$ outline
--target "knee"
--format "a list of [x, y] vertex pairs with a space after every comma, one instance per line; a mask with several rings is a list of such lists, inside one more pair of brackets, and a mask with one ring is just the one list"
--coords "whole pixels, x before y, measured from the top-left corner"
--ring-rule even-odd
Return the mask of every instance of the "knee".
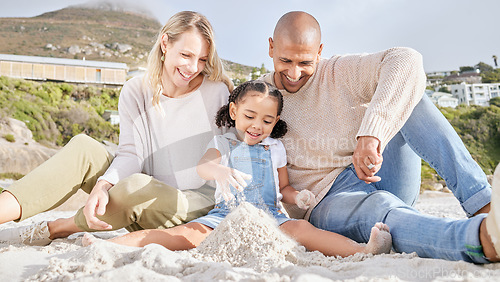
[[367, 205], [374, 208], [381, 209], [389, 209], [406, 206], [406, 204], [400, 199], [393, 194], [389, 192], [381, 190], [379, 190], [371, 193], [366, 196], [365, 200]]
[[139, 201], [144, 201], [144, 196], [143, 194], [147, 191], [142, 191], [144, 187], [151, 183], [152, 177], [148, 175], [140, 173], [136, 173], [120, 181], [109, 190], [109, 196], [110, 204], [121, 207], [133, 206]]
[[285, 233], [292, 237], [292, 238], [297, 239], [303, 234], [310, 234], [306, 231], [311, 228], [315, 228], [312, 224], [305, 220], [289, 220], [280, 226], [280, 229]]
[[70, 140], [66, 146], [69, 147], [86, 152], [91, 152], [96, 148], [100, 149], [104, 149], [104, 148], [101, 143], [100, 143], [96, 140], [84, 134], [78, 134], [70, 139]]

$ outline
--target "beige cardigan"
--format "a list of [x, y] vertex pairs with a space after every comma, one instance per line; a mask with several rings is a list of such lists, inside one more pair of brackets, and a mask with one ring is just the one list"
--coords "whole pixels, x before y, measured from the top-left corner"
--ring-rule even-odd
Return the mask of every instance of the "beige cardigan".
[[[399, 131], [424, 93], [426, 80], [421, 55], [411, 48], [393, 48], [377, 53], [334, 56], [329, 59], [323, 59], [318, 63], [316, 72], [298, 92], [292, 94], [283, 89], [284, 107], [281, 117], [288, 125], [289, 131], [282, 140], [287, 151], [288, 170], [291, 185], [298, 190], [307, 189], [314, 193], [318, 202], [324, 197], [337, 177], [352, 161], [352, 157], [356, 144], [356, 138], [360, 136], [374, 136], [380, 140], [382, 150], [393, 136]], [[309, 217], [312, 207], [306, 213], [295, 206], [285, 205], [291, 216], [296, 218]], [[274, 85], [273, 72], [263, 77], [264, 80]]]

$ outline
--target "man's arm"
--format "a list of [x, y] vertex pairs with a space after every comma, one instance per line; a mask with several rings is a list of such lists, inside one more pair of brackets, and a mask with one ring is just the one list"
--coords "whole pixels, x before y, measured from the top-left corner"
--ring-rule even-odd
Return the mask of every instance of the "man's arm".
[[423, 67], [422, 56], [414, 50], [409, 48], [393, 48], [383, 52], [378, 68], [379, 74], [376, 78], [376, 87], [356, 137], [358, 142], [353, 157], [353, 163], [359, 178], [367, 183], [380, 181], [379, 177], [374, 176], [379, 169], [382, 163], [381, 153], [387, 144], [400, 130], [423, 95], [425, 90], [425, 73]]

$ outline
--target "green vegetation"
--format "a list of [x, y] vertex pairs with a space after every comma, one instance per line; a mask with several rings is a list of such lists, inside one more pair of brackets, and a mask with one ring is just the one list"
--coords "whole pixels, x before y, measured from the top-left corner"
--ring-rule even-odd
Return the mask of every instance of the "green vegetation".
[[[40, 83], [4, 77], [0, 77], [0, 119], [7, 117], [12, 117], [25, 122], [28, 127], [33, 133], [34, 139], [38, 141], [47, 142], [61, 146], [66, 144], [71, 137], [82, 132], [98, 140], [108, 140], [117, 143], [119, 131], [118, 126], [113, 126], [102, 118], [105, 109], [117, 110], [119, 89], [88, 87], [79, 86], [63, 83]], [[472, 156], [487, 174], [492, 174], [496, 164], [500, 162], [500, 96], [490, 100], [490, 107], [471, 106], [469, 107], [461, 105], [455, 109], [449, 108], [440, 108], [441, 111], [450, 122], [466, 145]], [[422, 169], [422, 180], [440, 181], [433, 169], [423, 162]]]
[[482, 83], [496, 83], [500, 82], [500, 69], [496, 69], [494, 70], [482, 73], [481, 75], [482, 79]]
[[456, 109], [448, 108], [440, 108], [441, 111], [453, 126], [467, 147], [473, 157], [487, 174], [492, 174], [496, 166], [500, 161], [500, 107], [491, 104], [489, 107], [473, 106], [467, 107], [463, 105], [459, 105]]
[[[474, 159], [481, 167], [486, 174], [493, 174], [495, 167], [500, 161], [500, 98], [497, 97], [490, 100], [490, 107], [472, 106], [468, 107], [460, 104], [456, 109], [446, 107], [439, 109], [450, 122], [455, 129]], [[423, 162], [422, 169], [422, 181], [429, 180], [434, 181], [442, 179], [437, 177], [436, 173], [427, 163]]]
[[447, 93], [451, 93], [451, 91], [447, 88], [449, 87], [442, 86], [444, 87], [440, 87], [438, 91], [441, 92]]
[[18, 180], [25, 176], [24, 175], [19, 173], [0, 173], [0, 179], [7, 179]]
[[116, 143], [118, 139], [118, 126], [114, 126], [104, 120], [101, 116], [105, 109], [117, 110], [119, 89], [115, 89], [78, 86], [62, 83], [55, 83], [49, 82], [41, 83], [9, 78], [1, 76], [0, 81], [0, 109], [3, 117], [11, 117], [23, 121], [32, 132], [34, 140], [52, 143], [61, 146], [66, 144], [75, 134], [84, 133], [98, 140], [109, 140]]
[[9, 142], [13, 142], [11, 143], [15, 142], [15, 137], [11, 134], [7, 134], [2, 137], [8, 141]]

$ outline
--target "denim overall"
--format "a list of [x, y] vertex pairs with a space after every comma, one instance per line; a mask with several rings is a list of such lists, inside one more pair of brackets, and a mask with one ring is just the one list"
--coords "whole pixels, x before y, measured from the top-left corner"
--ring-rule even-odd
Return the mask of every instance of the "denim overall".
[[237, 191], [234, 187], [230, 187], [235, 199], [228, 202], [223, 200], [215, 205], [215, 206], [207, 215], [192, 221], [204, 224], [214, 229], [233, 208], [243, 201], [249, 202], [258, 208], [268, 211], [278, 221], [278, 225], [290, 220], [279, 208], [277, 198], [271, 155], [271, 151], [268, 145], [264, 145], [258, 144], [250, 146], [244, 142], [228, 139], [230, 151], [228, 166], [245, 173], [252, 175], [252, 178], [242, 192]]

